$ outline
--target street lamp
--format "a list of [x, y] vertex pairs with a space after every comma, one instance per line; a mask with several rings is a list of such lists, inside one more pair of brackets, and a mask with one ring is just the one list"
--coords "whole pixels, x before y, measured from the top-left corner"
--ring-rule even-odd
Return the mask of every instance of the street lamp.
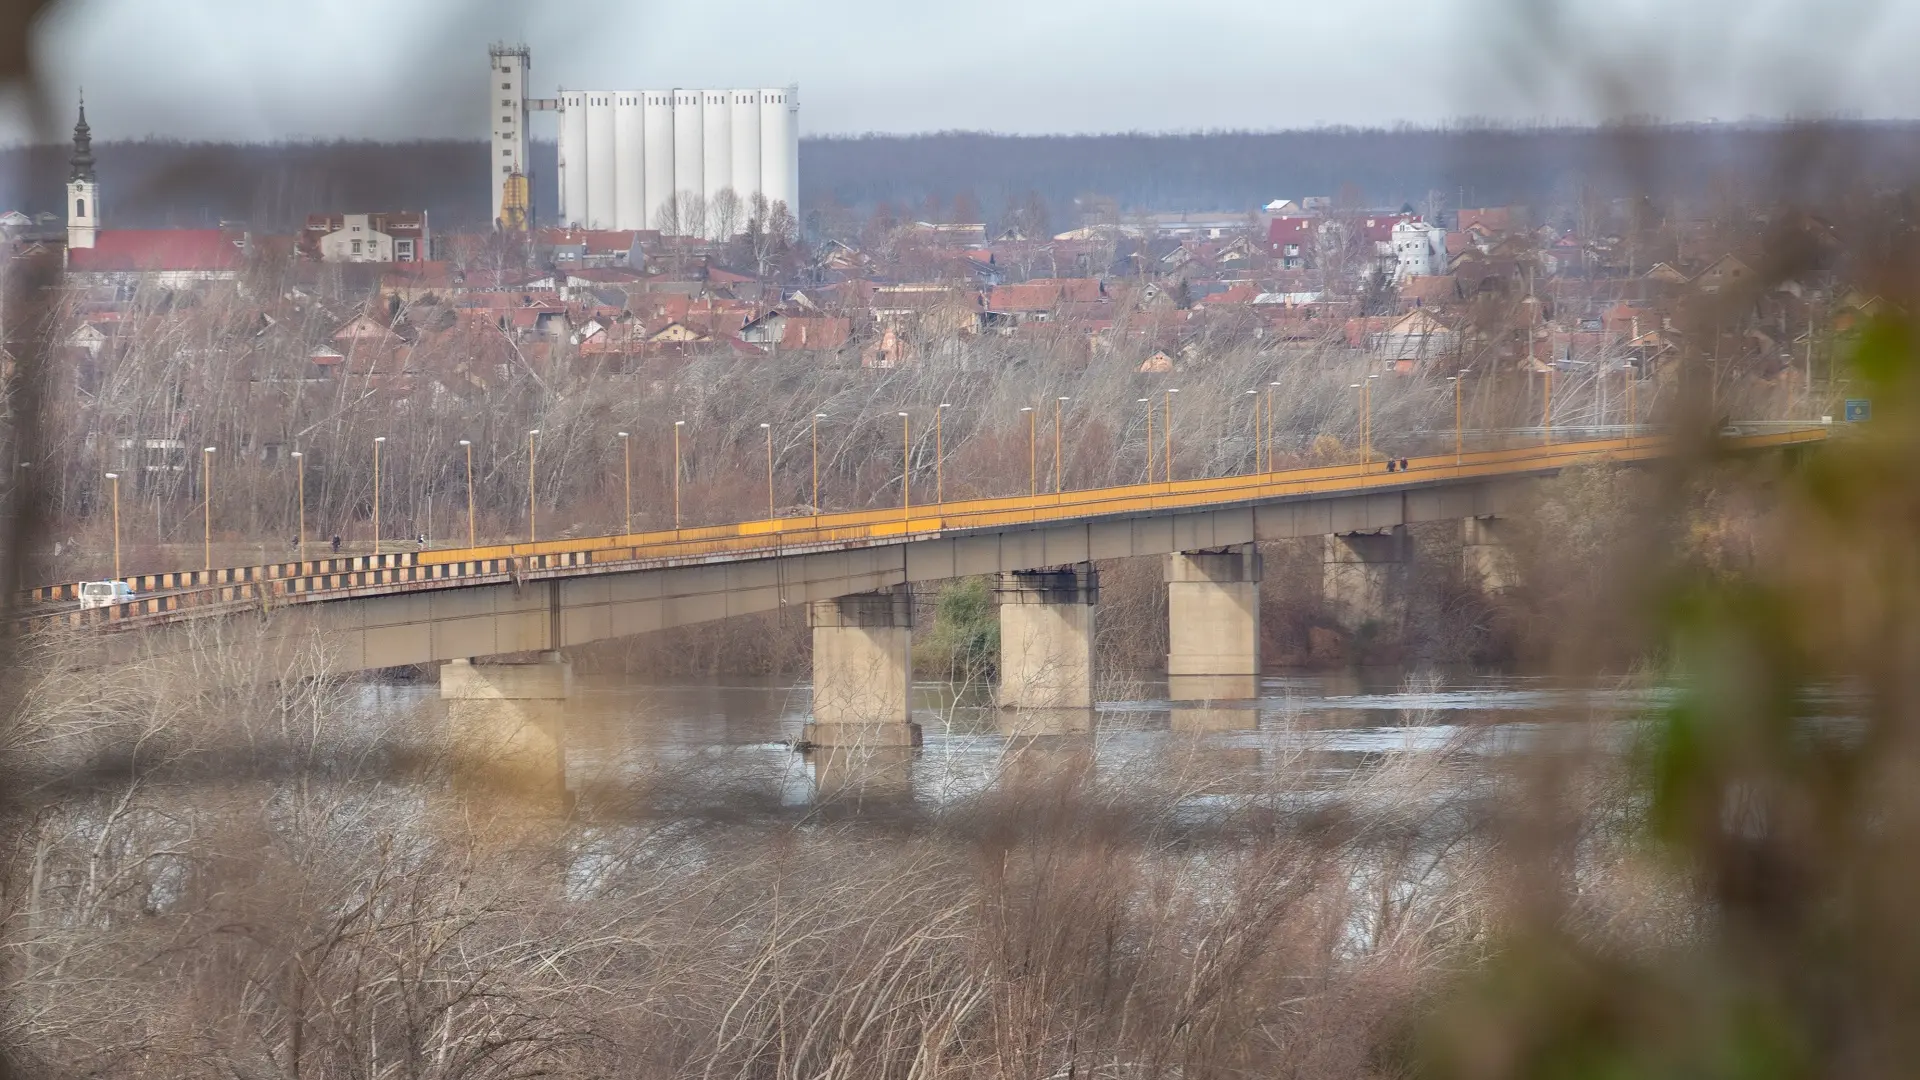
[[758, 425], [765, 432], [766, 454], [766, 463], [768, 520], [772, 520], [776, 517], [775, 506], [773, 456], [773, 449], [771, 435], [771, 428], [769, 423], [762, 423]]
[[1030, 407], [1022, 407], [1020, 411], [1028, 415], [1030, 432], [1030, 497], [1037, 497], [1037, 448], [1034, 410]]
[[903, 518], [910, 518], [910, 474], [911, 464], [910, 441], [910, 417], [908, 412], [902, 411], [897, 414], [902, 420], [903, 442]]
[[1266, 467], [1269, 472], [1275, 471], [1275, 429], [1273, 403], [1274, 390], [1280, 386], [1279, 381], [1269, 381], [1266, 398]]
[[621, 442], [623, 453], [623, 478], [625, 498], [624, 509], [623, 532], [632, 533], [631, 484], [631, 459], [630, 432], [618, 430], [617, 435]]
[[1371, 455], [1371, 386], [1373, 381], [1381, 377], [1377, 374], [1372, 374], [1367, 376], [1362, 389], [1364, 419], [1363, 428], [1363, 466], [1370, 465]]
[[299, 560], [305, 562], [305, 538], [304, 515], [305, 504], [304, 491], [304, 453], [296, 450], [289, 455], [296, 461], [297, 471], [297, 529], [296, 546]]
[[684, 420], [676, 420], [674, 424], [674, 462], [673, 485], [674, 509], [674, 527], [677, 532], [681, 526], [681, 431], [685, 424]]
[[[1360, 438], [1364, 447], [1365, 439], [1365, 430], [1366, 396], [1364, 383], [1349, 384], [1349, 389], [1355, 389], [1360, 391], [1357, 413]], [[1363, 449], [1363, 473], [1365, 470], [1365, 453]]]
[[1455, 385], [1456, 425], [1456, 465], [1461, 464], [1463, 456], [1463, 418], [1462, 391], [1465, 379], [1469, 372], [1465, 369], [1460, 369], [1456, 376], [1448, 377]]
[[943, 467], [943, 412], [951, 407], [950, 403], [940, 403], [936, 409], [936, 504], [944, 505]]
[[1260, 471], [1260, 399], [1258, 390], [1251, 389], [1244, 392], [1244, 396], [1252, 397], [1252, 416], [1253, 438], [1255, 455], [1253, 468], [1257, 475]]
[[537, 451], [537, 437], [540, 433], [540, 429], [530, 429], [528, 433], [529, 447], [529, 544], [537, 543], [536, 455]]
[[211, 571], [211, 522], [212, 456], [217, 448], [213, 446], [203, 447], [203, 543], [204, 569]]
[[1176, 388], [1168, 388], [1165, 393], [1165, 409], [1163, 426], [1165, 470], [1166, 481], [1170, 484], [1173, 480], [1173, 455], [1171, 437], [1171, 408], [1172, 396], [1180, 391]]
[[1062, 430], [1062, 417], [1063, 405], [1070, 399], [1064, 395], [1056, 398], [1055, 437], [1055, 494], [1059, 495], [1063, 491]]
[[810, 430], [812, 480], [812, 498], [811, 503], [815, 517], [819, 515], [821, 509], [819, 487], [818, 432], [818, 422], [827, 416], [823, 413], [814, 413], [811, 419]]
[[372, 514], [373, 536], [373, 554], [377, 557], [380, 553], [381, 529], [381, 495], [380, 468], [381, 448], [387, 438], [381, 436], [373, 439], [373, 491]]
[[121, 564], [120, 523], [119, 506], [119, 474], [107, 471], [104, 476], [111, 481], [112, 497], [111, 495], [113, 535], [113, 577], [118, 580], [122, 575]]
[[1143, 405], [1146, 419], [1145, 446], [1146, 474], [1146, 483], [1152, 483], [1154, 468], [1153, 441], [1153, 418], [1154, 412], [1150, 398], [1144, 397], [1135, 400]]
[[1553, 369], [1550, 365], [1544, 374], [1543, 415], [1543, 437], [1546, 444], [1551, 445], [1552, 441], [1551, 412], [1551, 406], [1553, 382]]
[[474, 441], [464, 437], [460, 444], [467, 452], [467, 548], [474, 548], [474, 487]]

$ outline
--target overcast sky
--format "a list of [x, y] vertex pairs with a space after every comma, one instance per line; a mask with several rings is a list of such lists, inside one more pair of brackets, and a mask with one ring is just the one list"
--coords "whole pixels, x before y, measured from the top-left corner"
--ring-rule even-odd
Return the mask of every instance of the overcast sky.
[[[484, 46], [493, 39], [524, 41], [532, 48], [535, 89], [800, 85], [804, 134], [965, 129], [1018, 133], [1272, 129], [1337, 124], [1437, 123], [1467, 117], [1589, 120], [1616, 113], [1654, 113], [1675, 119], [1733, 119], [1836, 112], [1873, 117], [1920, 116], [1919, 0], [1327, 0], [1297, 4], [1270, 0], [969, 0], [963, 4], [881, 0], [519, 0], [67, 0], [35, 35], [56, 136], [65, 137], [76, 87], [85, 86], [95, 136], [229, 139], [485, 137]], [[31, 137], [22, 94], [0, 102], [0, 143]], [[1519, 12], [1561, 10], [1557, 23]]]

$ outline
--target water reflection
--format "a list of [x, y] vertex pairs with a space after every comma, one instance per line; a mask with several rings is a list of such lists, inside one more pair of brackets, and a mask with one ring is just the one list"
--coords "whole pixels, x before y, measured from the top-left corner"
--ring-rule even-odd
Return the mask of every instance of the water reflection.
[[[587, 813], [648, 816], [804, 817], [827, 809], [874, 814], [928, 813], [989, 789], [998, 782], [1072, 779], [1146, 787], [1193, 801], [1271, 794], [1282, 772], [1295, 790], [1318, 783], [1331, 790], [1407, 756], [1499, 754], [1528, 743], [1553, 719], [1619, 718], [1662, 700], [1658, 691], [1568, 688], [1525, 677], [1417, 676], [1383, 670], [1263, 678], [1257, 699], [1197, 703], [1172, 697], [1164, 680], [1123, 681], [1127, 696], [1089, 710], [997, 710], [986, 692], [926, 684], [915, 687], [915, 717], [926, 733], [922, 749], [858, 748], [797, 754], [790, 748], [809, 716], [810, 689], [784, 680], [736, 677], [662, 685], [608, 676], [577, 676], [565, 731], [567, 784]], [[431, 686], [369, 689], [381, 709], [414, 707], [430, 718], [441, 707]]]

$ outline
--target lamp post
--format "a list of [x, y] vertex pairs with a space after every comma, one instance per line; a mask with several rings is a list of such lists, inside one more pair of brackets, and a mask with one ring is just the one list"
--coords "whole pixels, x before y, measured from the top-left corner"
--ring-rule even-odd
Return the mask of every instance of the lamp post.
[[1550, 366], [1544, 374], [1543, 414], [1542, 418], [1544, 442], [1549, 445], [1552, 443], [1551, 408], [1553, 381], [1553, 370]]
[[1034, 410], [1030, 407], [1022, 407], [1020, 411], [1028, 415], [1030, 434], [1030, 497], [1037, 497], [1037, 448]]
[[[1359, 429], [1359, 435], [1364, 447], [1366, 432], [1366, 401], [1365, 382], [1361, 383], [1349, 384], [1350, 389], [1360, 390], [1357, 412], [1357, 422]], [[1365, 471], [1366, 455], [1363, 448], [1363, 472]]]
[[1626, 366], [1625, 374], [1627, 383], [1628, 420], [1627, 441], [1628, 447], [1632, 446], [1637, 424], [1637, 384], [1636, 371], [1630, 361]]
[[1146, 397], [1138, 398], [1136, 402], [1143, 405], [1146, 419], [1145, 448], [1146, 482], [1151, 483], [1153, 479], [1154, 469], [1153, 409], [1151, 399]]
[[1370, 466], [1371, 456], [1371, 386], [1373, 381], [1381, 377], [1377, 374], [1367, 375], [1362, 391], [1364, 419], [1363, 430], [1363, 472], [1366, 466]]
[[762, 423], [758, 426], [765, 432], [765, 447], [768, 511], [768, 520], [772, 520], [776, 517], [775, 508], [773, 452], [770, 423]]
[[528, 433], [529, 449], [529, 544], [537, 543], [536, 459], [537, 447], [537, 437], [540, 433], [540, 429], [530, 429]]
[[381, 531], [381, 489], [380, 466], [381, 448], [386, 439], [382, 436], [373, 439], [373, 500], [372, 504], [373, 554], [377, 557], [380, 553]]
[[1163, 451], [1165, 476], [1166, 482], [1170, 484], [1173, 480], [1173, 454], [1171, 438], [1171, 408], [1172, 396], [1180, 391], [1176, 388], [1168, 388], [1165, 393], [1165, 409], [1163, 423], [1164, 453]]
[[1070, 399], [1064, 395], [1056, 398], [1054, 463], [1055, 467], [1055, 494], [1059, 496], [1063, 492], [1062, 425], [1063, 405]]
[[462, 439], [457, 442], [465, 450], [466, 468], [466, 498], [468, 510], [469, 540], [469, 548], [477, 547], [476, 538], [475, 496], [473, 484], [472, 441], [467, 439]]
[[296, 547], [299, 560], [304, 562], [306, 554], [304, 516], [305, 505], [304, 490], [304, 452], [295, 450], [289, 455], [295, 459], [297, 468], [297, 528]]
[[950, 403], [940, 403], [936, 409], [936, 505], [944, 505], [943, 462], [943, 412], [951, 407]]
[[674, 510], [674, 527], [677, 532], [681, 527], [681, 432], [685, 424], [684, 420], [676, 420], [674, 424], [674, 461], [673, 484]]
[[626, 431], [618, 431], [617, 436], [621, 442], [623, 453], [623, 467], [624, 505], [623, 532], [632, 533], [631, 484], [631, 456], [630, 433]]
[[1253, 470], [1256, 474], [1260, 471], [1260, 438], [1261, 434], [1260, 417], [1260, 402], [1259, 391], [1251, 389], [1244, 392], [1244, 396], [1252, 397], [1252, 423], [1254, 448], [1255, 452]]
[[212, 456], [217, 448], [213, 446], [203, 447], [203, 565], [205, 570], [211, 571], [211, 518]]
[[1265, 445], [1266, 469], [1270, 472], [1275, 471], [1275, 429], [1273, 403], [1274, 390], [1280, 386], [1279, 381], [1269, 381], [1266, 398], [1266, 432]]
[[910, 472], [911, 466], [910, 443], [910, 420], [909, 413], [902, 411], [897, 414], [902, 420], [903, 442], [903, 518], [910, 518]]
[[118, 580], [122, 575], [121, 566], [121, 557], [118, 473], [109, 472], [104, 475], [111, 483], [111, 494], [113, 537], [113, 577]]
[[810, 442], [811, 446], [812, 484], [812, 507], [816, 517], [820, 512], [818, 441], [818, 422], [827, 417], [822, 413], [814, 413], [811, 420]]
[[1462, 385], [1466, 372], [1463, 368], [1457, 375], [1448, 377], [1448, 381], [1454, 384], [1456, 431], [1456, 466], [1461, 465], [1463, 454], [1462, 393]]

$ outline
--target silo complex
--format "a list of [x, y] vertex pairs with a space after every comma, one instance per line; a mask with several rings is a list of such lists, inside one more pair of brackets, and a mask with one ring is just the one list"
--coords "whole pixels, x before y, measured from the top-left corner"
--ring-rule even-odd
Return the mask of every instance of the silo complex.
[[[559, 223], [593, 229], [655, 229], [671, 223], [684, 235], [711, 235], [728, 222], [714, 222], [711, 209], [725, 190], [740, 200], [731, 227], [744, 229], [757, 196], [770, 203], [783, 203], [797, 216], [798, 174], [798, 109], [796, 87], [776, 89], [593, 91], [563, 91], [554, 99], [524, 99], [528, 109], [559, 111]], [[524, 94], [525, 51], [495, 52], [489, 105], [500, 118], [495, 143], [503, 142], [502, 131], [524, 140], [523, 113], [510, 104]], [[509, 176], [524, 159], [524, 152], [509, 142], [500, 157]]]

